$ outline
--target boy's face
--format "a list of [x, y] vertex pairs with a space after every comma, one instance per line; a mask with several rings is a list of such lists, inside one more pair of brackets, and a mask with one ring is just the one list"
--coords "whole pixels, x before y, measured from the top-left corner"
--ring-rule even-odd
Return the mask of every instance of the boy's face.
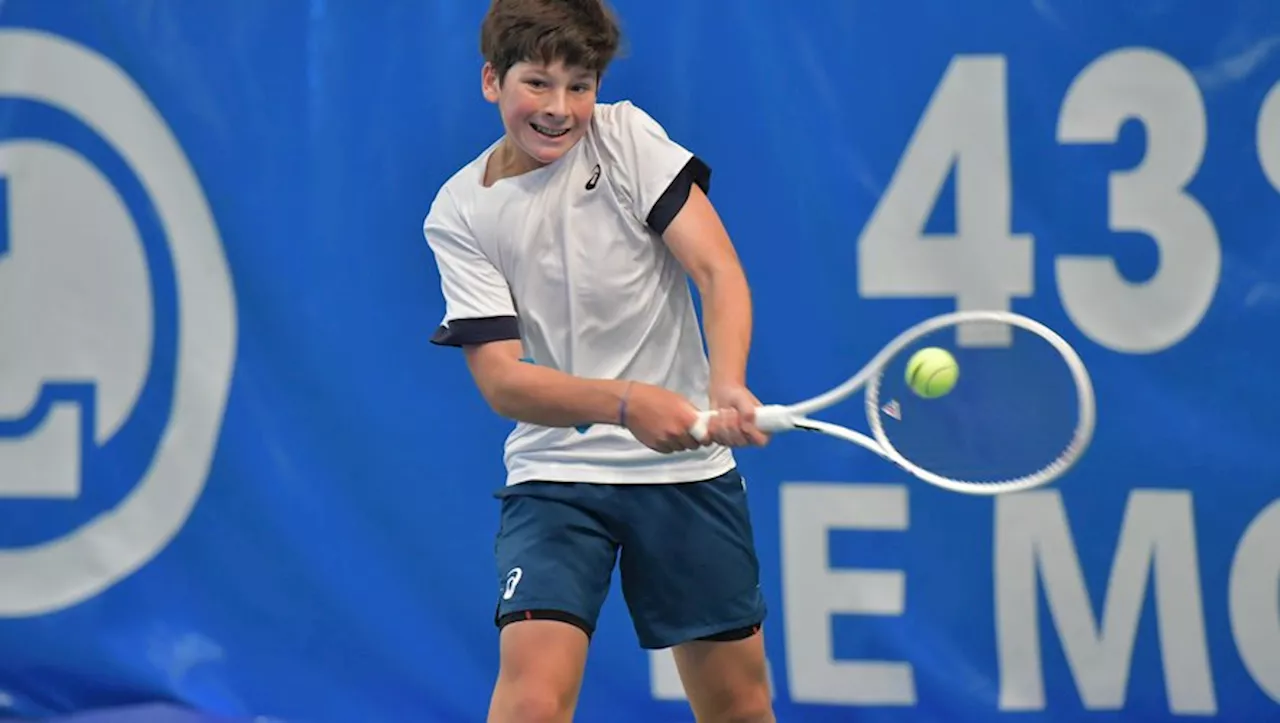
[[504, 79], [499, 79], [494, 69], [486, 63], [483, 72], [483, 91], [486, 99], [498, 105], [508, 139], [537, 166], [549, 164], [560, 158], [582, 138], [590, 122], [597, 98], [598, 82], [594, 71], [566, 66], [560, 62], [549, 64], [522, 62], [512, 66]]

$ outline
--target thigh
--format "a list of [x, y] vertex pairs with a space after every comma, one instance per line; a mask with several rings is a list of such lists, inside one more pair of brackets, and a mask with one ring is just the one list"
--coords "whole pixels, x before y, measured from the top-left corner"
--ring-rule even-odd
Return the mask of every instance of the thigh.
[[698, 639], [738, 640], [756, 633], [767, 612], [759, 583], [759, 571], [744, 482], [736, 470], [712, 480], [678, 485], [638, 485], [627, 490], [626, 521], [619, 536], [622, 543], [621, 566], [623, 591], [642, 647], [655, 650]]
[[618, 546], [591, 505], [587, 489], [569, 484], [530, 482], [508, 488], [498, 493], [501, 504], [501, 523], [495, 546], [498, 593], [495, 622], [500, 629], [524, 620], [543, 620], [569, 624], [577, 628], [588, 638], [593, 634], [599, 613], [609, 589]]
[[488, 720], [492, 723], [527, 720], [567, 722], [572, 720], [581, 688], [588, 651], [588, 638], [578, 629], [557, 621], [535, 619], [504, 627], [500, 635], [500, 671], [491, 697]]

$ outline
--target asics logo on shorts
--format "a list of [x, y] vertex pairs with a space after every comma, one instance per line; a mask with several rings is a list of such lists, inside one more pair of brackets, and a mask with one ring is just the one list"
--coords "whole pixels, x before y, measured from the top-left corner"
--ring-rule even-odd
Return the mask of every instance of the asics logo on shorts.
[[504, 587], [503, 600], [510, 600], [514, 595], [516, 588], [522, 577], [522, 569], [519, 567], [515, 567], [507, 575]]

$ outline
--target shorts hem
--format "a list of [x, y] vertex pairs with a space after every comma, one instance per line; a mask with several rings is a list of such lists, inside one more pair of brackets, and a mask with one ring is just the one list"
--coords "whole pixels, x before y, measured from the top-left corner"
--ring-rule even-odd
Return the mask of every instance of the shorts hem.
[[530, 621], [543, 621], [558, 622], [572, 627], [581, 631], [589, 640], [594, 637], [595, 626], [576, 614], [564, 612], [553, 608], [541, 607], [533, 609], [511, 612], [495, 616], [495, 623], [499, 631], [516, 623]]
[[593, 626], [597, 623], [575, 606], [560, 601], [540, 600], [522, 601], [517, 605], [506, 607], [499, 604], [495, 617], [499, 617], [533, 611], [552, 611], [574, 616]]
[[702, 626], [680, 634], [677, 639], [669, 640], [658, 638], [639, 639], [639, 644], [642, 649], [649, 650], [659, 650], [674, 647], [681, 644], [698, 640], [707, 636], [731, 630], [752, 626], [763, 626], [765, 614], [755, 614], [724, 623]]

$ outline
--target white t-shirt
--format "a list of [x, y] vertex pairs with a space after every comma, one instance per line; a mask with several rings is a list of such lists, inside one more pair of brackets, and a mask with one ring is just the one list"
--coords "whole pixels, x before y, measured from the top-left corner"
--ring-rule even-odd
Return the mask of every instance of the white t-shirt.
[[[450, 178], [435, 197], [423, 229], [437, 262], [446, 309], [432, 342], [452, 346], [520, 338], [527, 361], [586, 378], [625, 379], [655, 384], [685, 396], [698, 408], [707, 408], [709, 369], [687, 275], [660, 236], [687, 198], [692, 182], [708, 189], [710, 170], [690, 152], [672, 141], [654, 119], [629, 102], [597, 105], [587, 134], [555, 163], [484, 186], [485, 167], [499, 140]], [[666, 455], [649, 450], [621, 425], [594, 425], [585, 429], [546, 427], [519, 422], [505, 442], [507, 485], [533, 480], [624, 484], [690, 482], [719, 476], [735, 466], [731, 450], [717, 445]]]

